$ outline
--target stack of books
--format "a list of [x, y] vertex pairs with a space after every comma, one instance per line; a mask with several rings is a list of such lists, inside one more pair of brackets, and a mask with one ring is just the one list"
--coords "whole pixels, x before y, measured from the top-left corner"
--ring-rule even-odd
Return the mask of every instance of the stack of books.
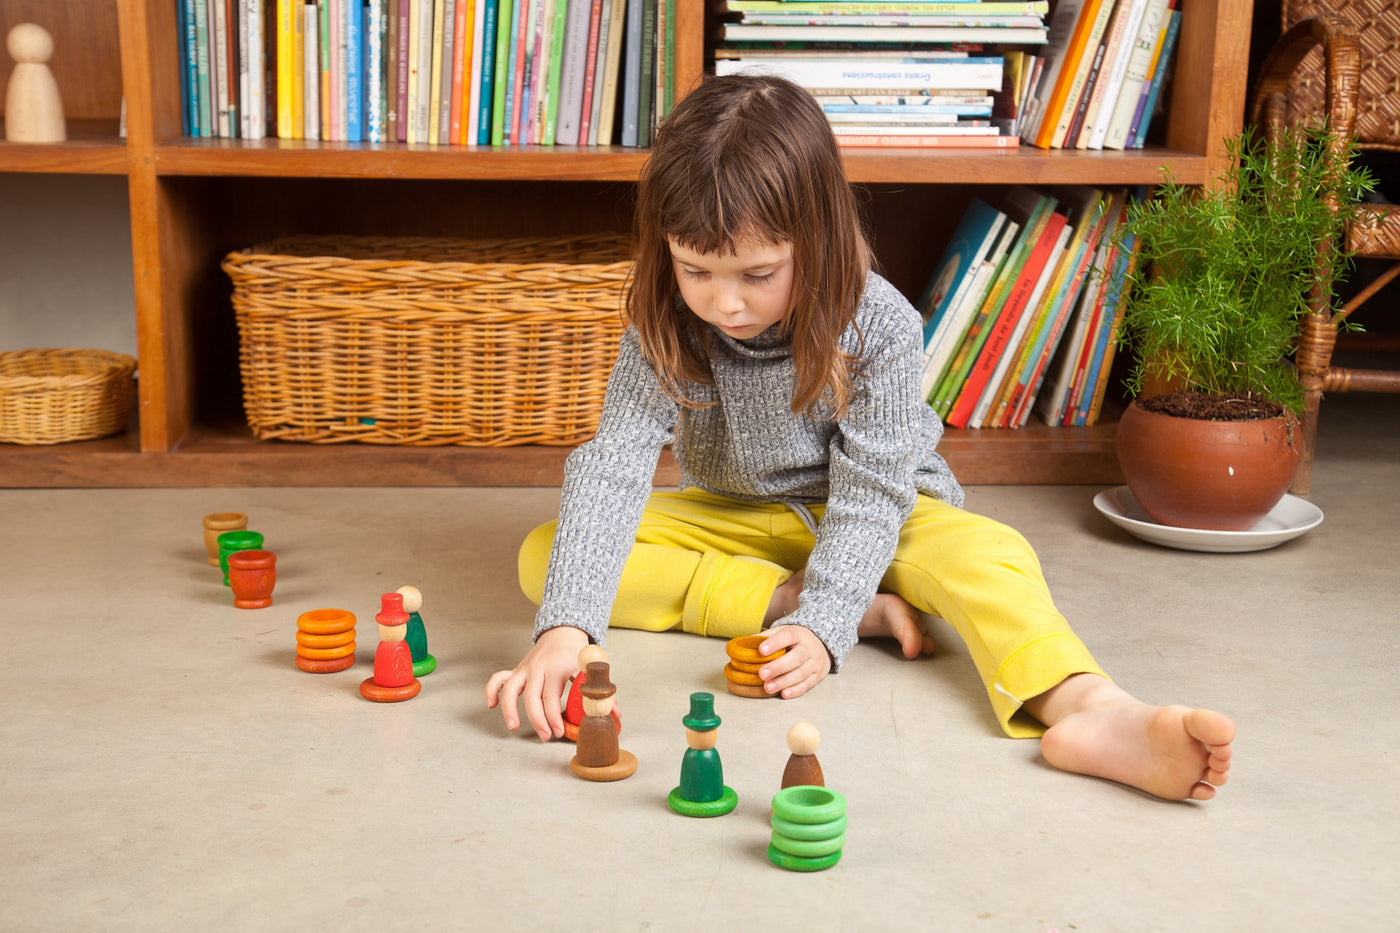
[[648, 145], [654, 123], [668, 113], [674, 99], [675, 0], [178, 0], [185, 135], [461, 145]]
[[1019, 144], [1020, 112], [1036, 77], [1038, 56], [1009, 46], [1039, 47], [1047, 41], [1046, 0], [1002, 0], [998, 2], [913, 0], [720, 0], [722, 18], [714, 71], [719, 75], [754, 71], [784, 76], [812, 92], [823, 105], [838, 141], [843, 146], [955, 147], [1012, 147]]
[[1126, 149], [1142, 147], [1168, 77], [1181, 19], [1179, 0], [1060, 0], [1051, 16], [1043, 66], [1019, 129], [1026, 142], [1041, 148]]
[[1124, 274], [1131, 257], [1131, 239], [1115, 235], [1130, 200], [1145, 197], [1146, 190], [1103, 190], [1087, 187], [1058, 187], [1053, 195], [1021, 186], [1005, 191], [997, 206], [973, 199], [918, 302], [925, 319], [922, 393], [948, 425], [961, 428], [1022, 427], [1036, 411], [1048, 424], [1070, 426], [1095, 423], [1107, 385], [1122, 302]]

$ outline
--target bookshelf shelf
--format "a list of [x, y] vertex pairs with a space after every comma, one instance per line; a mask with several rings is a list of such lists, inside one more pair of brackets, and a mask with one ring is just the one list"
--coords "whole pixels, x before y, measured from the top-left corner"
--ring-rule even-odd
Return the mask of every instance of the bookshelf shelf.
[[160, 144], [155, 151], [155, 170], [162, 175], [277, 177], [525, 180], [582, 181], [634, 181], [646, 157], [644, 150], [619, 147], [493, 147], [320, 142], [271, 139], [261, 141], [181, 138]]
[[[164, 0], [0, 0], [0, 32], [23, 20], [42, 22], [56, 38], [55, 72], [63, 91], [71, 140], [51, 147], [0, 143], [0, 172], [127, 175], [139, 367], [139, 416], [125, 434], [103, 440], [43, 447], [0, 445], [0, 485], [29, 487], [267, 485], [554, 485], [561, 477], [566, 448], [427, 448], [299, 444], [256, 441], [241, 423], [236, 345], [228, 283], [218, 266], [224, 253], [283, 232], [543, 235], [626, 228], [632, 188], [647, 153], [614, 147], [568, 149], [451, 147], [193, 139], [181, 136], [175, 3]], [[849, 176], [871, 193], [873, 235], [881, 261], [902, 289], [918, 290], [971, 189], [1016, 184], [1150, 185], [1166, 167], [1182, 183], [1209, 184], [1224, 157], [1222, 141], [1240, 128], [1243, 114], [1251, 8], [1250, 0], [1181, 0], [1185, 11], [1168, 116], [1158, 145], [1134, 152], [847, 150]], [[1019, 430], [947, 431], [941, 450], [965, 483], [1111, 483], [1120, 481], [1113, 453], [1115, 415], [1090, 428], [1066, 429], [1033, 424]], [[702, 75], [706, 44], [706, 0], [678, 0], [676, 86], [685, 89]], [[657, 482], [675, 482], [674, 465], [663, 460]], [[115, 135], [125, 96], [128, 136]]]
[[1153, 147], [1130, 152], [1094, 151], [1050, 151], [1024, 146], [1013, 150], [990, 150], [980, 154], [950, 151], [929, 153], [919, 150], [846, 150], [843, 154], [848, 176], [857, 183], [989, 184], [1091, 184], [1106, 186], [1159, 183], [1165, 167], [1178, 182], [1194, 185], [1205, 184], [1210, 162], [1205, 155]]

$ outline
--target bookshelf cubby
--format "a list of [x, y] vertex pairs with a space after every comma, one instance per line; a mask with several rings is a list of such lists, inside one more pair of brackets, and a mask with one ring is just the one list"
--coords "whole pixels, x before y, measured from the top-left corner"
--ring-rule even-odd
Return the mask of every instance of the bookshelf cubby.
[[[225, 253], [283, 233], [371, 233], [437, 235], [547, 235], [627, 228], [633, 185], [647, 153], [618, 147], [448, 147], [182, 138], [174, 0], [0, 0], [0, 36], [17, 22], [36, 21], [53, 33], [59, 51], [53, 62], [68, 116], [69, 142], [51, 145], [0, 143], [0, 173], [127, 176], [139, 370], [139, 412], [124, 435], [42, 448], [0, 444], [0, 487], [324, 485], [553, 485], [560, 481], [567, 448], [429, 448], [301, 444], [255, 440], [242, 420], [235, 331], [227, 281], [218, 265]], [[907, 294], [917, 294], [968, 198], [979, 188], [1016, 184], [1150, 185], [1164, 169], [1186, 184], [1209, 184], [1225, 157], [1223, 141], [1242, 125], [1251, 27], [1250, 0], [1181, 0], [1184, 12], [1167, 119], [1154, 133], [1160, 143], [1135, 152], [1011, 150], [847, 150], [848, 176], [861, 187], [882, 268]], [[941, 448], [964, 483], [1107, 483], [1119, 481], [1113, 450], [1114, 414], [1111, 401], [1099, 425], [1074, 430], [1033, 424], [1019, 430], [948, 431]], [[677, 0], [677, 89], [697, 80], [705, 68], [706, 0]], [[673, 482], [674, 466], [663, 460], [657, 481]], [[127, 136], [117, 135], [124, 95]]]

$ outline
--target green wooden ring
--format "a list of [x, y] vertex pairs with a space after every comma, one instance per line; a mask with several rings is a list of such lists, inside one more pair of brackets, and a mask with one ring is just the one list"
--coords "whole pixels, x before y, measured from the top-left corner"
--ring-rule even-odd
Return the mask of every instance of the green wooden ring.
[[775, 832], [771, 835], [771, 846], [788, 855], [806, 858], [822, 858], [841, 851], [845, 842], [844, 832], [828, 839], [802, 840], [794, 839]]
[[775, 815], [770, 820], [773, 831], [793, 840], [810, 840], [827, 839], [845, 832], [847, 825], [847, 817], [843, 815], [831, 821], [824, 823], [807, 824], [794, 822]]
[[787, 854], [778, 849], [770, 843], [767, 850], [768, 859], [775, 865], [788, 870], [805, 872], [820, 871], [834, 866], [840, 860], [842, 852], [839, 850], [827, 856], [816, 858], [806, 858]]
[[828, 823], [845, 814], [847, 806], [844, 796], [828, 788], [812, 785], [796, 785], [780, 790], [772, 799], [772, 812], [778, 817], [792, 822], [808, 824]]
[[437, 666], [437, 661], [434, 655], [428, 654], [423, 659], [412, 663], [413, 673], [415, 677], [422, 677], [433, 672]]
[[699, 802], [687, 800], [681, 796], [681, 790], [679, 786], [675, 788], [669, 793], [667, 800], [669, 807], [676, 812], [689, 817], [706, 818], [724, 815], [734, 810], [737, 804], [737, 794], [730, 786], [725, 785], [719, 798], [712, 801]]

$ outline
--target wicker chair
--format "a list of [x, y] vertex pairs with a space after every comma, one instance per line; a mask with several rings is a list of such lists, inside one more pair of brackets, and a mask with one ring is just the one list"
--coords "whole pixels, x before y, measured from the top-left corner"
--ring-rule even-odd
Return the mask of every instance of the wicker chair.
[[[1281, 6], [1284, 33], [1263, 64], [1250, 115], [1251, 123], [1264, 126], [1325, 120], [1341, 135], [1354, 134], [1358, 149], [1400, 152], [1400, 94], [1394, 91], [1400, 81], [1400, 11], [1392, 0], [1284, 0]], [[1304, 451], [1292, 491], [1304, 495], [1309, 493], [1320, 401], [1325, 392], [1400, 392], [1400, 369], [1348, 369], [1332, 363], [1340, 323], [1400, 272], [1400, 205], [1367, 204], [1358, 220], [1347, 227], [1346, 246], [1359, 258], [1377, 258], [1395, 261], [1390, 268], [1339, 308], [1329, 295], [1311, 295], [1312, 311], [1303, 319], [1295, 361], [1305, 392]]]

